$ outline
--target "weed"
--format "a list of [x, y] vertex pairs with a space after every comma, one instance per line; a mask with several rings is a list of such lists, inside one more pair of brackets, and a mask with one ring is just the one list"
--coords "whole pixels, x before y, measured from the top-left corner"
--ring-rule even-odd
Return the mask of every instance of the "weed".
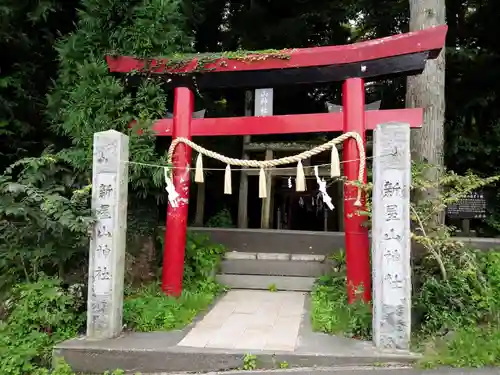
[[254, 355], [250, 354], [246, 354], [243, 359], [243, 370], [255, 370], [257, 367], [257, 357]]
[[286, 361], [282, 361], [284, 362], [280, 362], [279, 367], [280, 365], [280, 369], [285, 369], [289, 368], [289, 363]]
[[362, 302], [361, 300], [353, 304], [347, 304], [346, 277], [342, 274], [338, 274], [327, 277], [323, 277], [318, 280], [312, 293], [312, 325], [314, 330], [331, 334], [340, 334], [347, 337], [371, 340], [371, 306]]

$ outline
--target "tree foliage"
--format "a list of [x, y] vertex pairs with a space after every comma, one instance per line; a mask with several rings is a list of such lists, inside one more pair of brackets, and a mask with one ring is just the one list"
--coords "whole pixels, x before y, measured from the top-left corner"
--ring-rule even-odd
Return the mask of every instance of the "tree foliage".
[[57, 66], [54, 44], [59, 36], [71, 30], [77, 1], [73, 0], [64, 1], [48, 0], [33, 1], [21, 0], [4, 0], [0, 6], [0, 48], [2, 52], [0, 63], [0, 170], [21, 157], [39, 154], [47, 145], [54, 141], [53, 134], [47, 133], [47, 127], [44, 120], [45, 96]]
[[[49, 97], [48, 110], [50, 120], [55, 131], [71, 139], [72, 147], [63, 151], [64, 158], [79, 171], [88, 170], [91, 154], [93, 134], [102, 130], [114, 129], [127, 133], [132, 120], [147, 121], [162, 117], [166, 111], [166, 94], [159, 83], [147, 80], [143, 82], [137, 87], [133, 87], [120, 77], [111, 76], [108, 72], [104, 57], [108, 54], [143, 56], [168, 54], [190, 49], [191, 39], [185, 31], [186, 27], [181, 11], [181, 1], [176, 0], [130, 1], [107, 1], [87, 0], [82, 3], [76, 30], [60, 41], [56, 47], [59, 55], [60, 68], [54, 89]], [[132, 137], [132, 160], [139, 156], [151, 160], [157, 160], [160, 156], [155, 152], [153, 138], [145, 136], [144, 138]], [[141, 169], [133, 167], [132, 180], [141, 180]]]
[[[85, 260], [88, 247], [88, 232], [92, 219], [89, 206], [93, 133], [113, 129], [130, 134], [130, 152], [132, 162], [152, 162], [161, 165], [166, 163], [165, 151], [157, 152], [153, 136], [147, 130], [139, 138], [136, 128], [128, 129], [134, 119], [138, 127], [147, 127], [149, 121], [163, 116], [166, 111], [166, 93], [160, 83], [147, 80], [136, 86], [129, 84], [126, 79], [109, 75], [104, 59], [105, 55], [117, 53], [128, 55], [166, 54], [190, 50], [192, 39], [186, 31], [186, 24], [179, 0], [127, 1], [109, 1], [86, 0], [79, 3], [76, 28], [55, 44], [59, 65], [53, 87], [49, 90], [46, 82], [44, 94], [49, 91], [47, 103], [38, 95], [41, 105], [46, 105], [46, 113], [38, 109], [38, 115], [45, 119], [45, 130], [50, 129], [54, 140], [63, 139], [44, 151], [42, 156], [22, 160], [9, 167], [1, 178], [0, 187], [2, 238], [0, 247], [2, 272], [6, 285], [17, 278], [31, 278], [41, 271], [63, 274], [65, 266], [74, 266]], [[164, 197], [159, 188], [163, 183], [163, 172], [131, 163], [129, 170], [132, 198], [153, 196]], [[57, 13], [56, 3], [50, 3], [55, 7], [48, 9]], [[31, 72], [22, 70], [25, 79]], [[27, 95], [26, 90], [18, 95]], [[18, 55], [18, 59], [29, 57]], [[23, 9], [14, 8], [18, 13]], [[7, 122], [11, 127], [17, 125]], [[14, 104], [22, 105], [22, 101]]]

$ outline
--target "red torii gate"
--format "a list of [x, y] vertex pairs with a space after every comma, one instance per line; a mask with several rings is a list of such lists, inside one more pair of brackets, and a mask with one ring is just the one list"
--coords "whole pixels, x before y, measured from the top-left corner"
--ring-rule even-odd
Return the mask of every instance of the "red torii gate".
[[[435, 59], [444, 46], [447, 26], [443, 25], [423, 30], [349, 45], [306, 48], [282, 51], [288, 55], [285, 59], [271, 56], [267, 58], [243, 59], [221, 57], [204, 63], [202, 55], [194, 55], [192, 59], [181, 64], [169, 64], [167, 59], [142, 60], [131, 57], [106, 57], [110, 72], [121, 73], [146, 70], [150, 73], [168, 75], [168, 84], [174, 87], [174, 119], [161, 119], [155, 122], [153, 129], [158, 136], [184, 137], [189, 139], [193, 136], [213, 136], [328, 132], [338, 131], [359, 133], [366, 145], [366, 130], [373, 130], [377, 124], [393, 121], [409, 123], [412, 128], [422, 127], [423, 109], [418, 108], [412, 109], [365, 111], [365, 99], [364, 80], [402, 74], [419, 74], [424, 69], [427, 59]], [[261, 117], [243, 117], [192, 119], [194, 97], [193, 88], [203, 89], [218, 88], [261, 88], [289, 84], [334, 82], [343, 80], [342, 100], [343, 112]], [[167, 294], [177, 295], [181, 294], [186, 237], [189, 190], [189, 177], [188, 168], [191, 158], [191, 149], [182, 143], [177, 146], [173, 158], [173, 180], [176, 190], [181, 197], [179, 206], [175, 208], [169, 205], [167, 212], [162, 287]], [[367, 229], [362, 225], [366, 218], [355, 213], [362, 208], [354, 206], [356, 191], [354, 186], [346, 184], [344, 190], [345, 195], [344, 208], [347, 278], [349, 302], [355, 300], [355, 290], [360, 286], [364, 288], [363, 300], [371, 301], [370, 248]], [[344, 173], [348, 180], [357, 180], [358, 162], [359, 155], [354, 140], [349, 139], [344, 143], [343, 160], [354, 160], [344, 164]]]

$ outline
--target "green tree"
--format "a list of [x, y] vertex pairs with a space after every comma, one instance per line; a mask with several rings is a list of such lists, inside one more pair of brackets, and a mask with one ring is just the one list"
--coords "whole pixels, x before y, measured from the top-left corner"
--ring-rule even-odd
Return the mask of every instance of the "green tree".
[[[182, 2], [177, 0], [120, 1], [84, 0], [80, 3], [76, 29], [61, 39], [55, 46], [59, 63], [55, 84], [48, 98], [47, 118], [50, 126], [68, 145], [58, 144], [46, 151], [42, 157], [29, 159], [18, 163], [8, 170], [0, 182], [2, 205], [0, 216], [3, 236], [0, 265], [23, 278], [22, 268], [12, 266], [21, 259], [16, 254], [22, 249], [22, 259], [36, 260], [36, 271], [46, 271], [51, 274], [62, 264], [77, 254], [80, 260], [84, 259], [88, 242], [86, 230], [90, 221], [88, 210], [89, 204], [93, 133], [113, 129], [130, 134], [131, 161], [166, 164], [165, 150], [156, 151], [154, 136], [147, 131], [138, 137], [136, 129], [129, 130], [129, 124], [136, 119], [139, 126], [147, 126], [149, 121], [163, 116], [166, 112], [167, 94], [160, 81], [145, 79], [136, 84], [126, 78], [109, 75], [104, 55], [115, 54], [144, 56], [167, 55], [191, 50], [192, 39], [186, 29], [186, 22], [182, 12]], [[150, 242], [157, 223], [156, 198], [163, 198], [163, 172], [160, 168], [154, 169], [135, 164], [130, 164], [131, 219], [129, 223], [131, 235], [144, 234]], [[149, 208], [151, 214], [140, 217], [134, 216], [135, 199], [148, 198], [144, 205]], [[152, 222], [134, 226], [133, 224], [150, 217]], [[77, 232], [83, 241], [74, 242], [75, 238], [71, 231]], [[68, 239], [68, 246], [62, 245], [58, 235]]]
[[43, 113], [45, 109], [45, 96], [57, 69], [56, 52], [53, 47], [57, 38], [73, 29], [73, 21], [76, 15], [76, 0], [61, 1], [53, 0], [28, 1], [24, 0], [4, 0], [0, 6], [0, 48], [2, 52], [0, 63], [0, 170], [22, 157], [37, 155], [48, 145], [58, 141], [47, 128]]
[[[412, 156], [415, 160], [429, 163], [437, 167], [430, 172], [433, 176], [430, 181], [439, 181], [439, 175], [444, 166], [444, 132], [445, 110], [445, 53], [444, 48], [436, 59], [427, 61], [424, 71], [419, 75], [408, 77], [406, 98], [407, 106], [424, 108], [424, 122], [421, 130], [412, 137]], [[427, 1], [415, 0], [410, 0], [410, 32], [445, 24], [445, 0], [431, 0]], [[434, 189], [429, 189], [424, 194], [420, 194], [416, 199], [433, 200], [440, 194]], [[433, 218], [438, 222], [444, 222], [444, 213]]]

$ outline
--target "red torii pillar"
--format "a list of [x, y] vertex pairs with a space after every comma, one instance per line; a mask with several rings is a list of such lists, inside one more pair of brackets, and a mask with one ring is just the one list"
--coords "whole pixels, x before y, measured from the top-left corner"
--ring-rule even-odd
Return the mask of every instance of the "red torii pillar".
[[[164, 240], [165, 246], [162, 276], [162, 289], [168, 294], [176, 296], [180, 295], [182, 291], [182, 286], [187, 229], [189, 192], [190, 184], [190, 174], [189, 167], [191, 159], [192, 149], [181, 142], [176, 148], [174, 153], [172, 162], [174, 167], [172, 171], [173, 182], [176, 191], [179, 195], [178, 206], [174, 207], [169, 203], [167, 210], [166, 230]], [[193, 93], [189, 88], [183, 87], [175, 87], [173, 126], [173, 130], [172, 135], [173, 139], [180, 137], [191, 139], [191, 122], [194, 105], [194, 98]]]
[[[357, 208], [354, 204], [358, 187], [348, 184], [344, 184], [344, 223], [346, 258], [347, 277], [348, 299], [350, 304], [356, 297], [358, 287], [363, 287], [363, 301], [371, 301], [371, 281], [370, 246], [367, 227], [363, 225], [367, 218], [358, 214], [358, 210], [365, 210], [366, 199], [363, 193], [362, 198], [362, 206]], [[345, 81], [342, 88], [343, 120], [343, 132], [356, 132], [361, 135], [365, 148], [366, 146], [365, 105], [365, 94], [364, 81], [360, 78], [352, 78]], [[359, 153], [354, 139], [349, 139], [344, 142], [343, 157], [344, 165], [344, 174], [348, 181], [356, 181], [359, 168]], [[367, 182], [365, 165], [363, 184]]]
[[[200, 75], [197, 57], [181, 66], [169, 67], [167, 58], [149, 62], [131, 57], [106, 57], [111, 72], [122, 73], [145, 69], [154, 74], [168, 74], [174, 88], [174, 119], [159, 119], [152, 128], [158, 135], [178, 137], [302, 133], [345, 131], [359, 133], [365, 144], [366, 131], [374, 129], [377, 124], [393, 121], [409, 123], [413, 128], [422, 126], [423, 109], [365, 111], [364, 78], [419, 72], [424, 69], [427, 59], [435, 58], [444, 45], [447, 27], [445, 25], [419, 31], [346, 46], [331, 46], [289, 50], [289, 59], [258, 58], [250, 62], [243, 59], [235, 60], [223, 57], [204, 64], [205, 71]], [[195, 72], [199, 89], [229, 87], [271, 87], [290, 83], [343, 81], [343, 113], [329, 113], [260, 117], [243, 117], [192, 119], [194, 95], [187, 80], [181, 76]], [[180, 198], [178, 207], [168, 207], [165, 241], [162, 287], [167, 294], [179, 296], [181, 292], [186, 238], [189, 189], [189, 174], [187, 170], [190, 160], [191, 150], [181, 143], [175, 150], [173, 160], [173, 181]], [[360, 287], [364, 288], [363, 299], [369, 303], [371, 296], [370, 248], [367, 229], [362, 225], [366, 218], [357, 214], [357, 210], [363, 210], [365, 201], [363, 196], [362, 207], [354, 207], [356, 186], [346, 185], [344, 207], [348, 297], [350, 303], [356, 299], [355, 291]], [[348, 180], [356, 182], [359, 163], [359, 154], [354, 140], [349, 139], [344, 144], [344, 173]]]

